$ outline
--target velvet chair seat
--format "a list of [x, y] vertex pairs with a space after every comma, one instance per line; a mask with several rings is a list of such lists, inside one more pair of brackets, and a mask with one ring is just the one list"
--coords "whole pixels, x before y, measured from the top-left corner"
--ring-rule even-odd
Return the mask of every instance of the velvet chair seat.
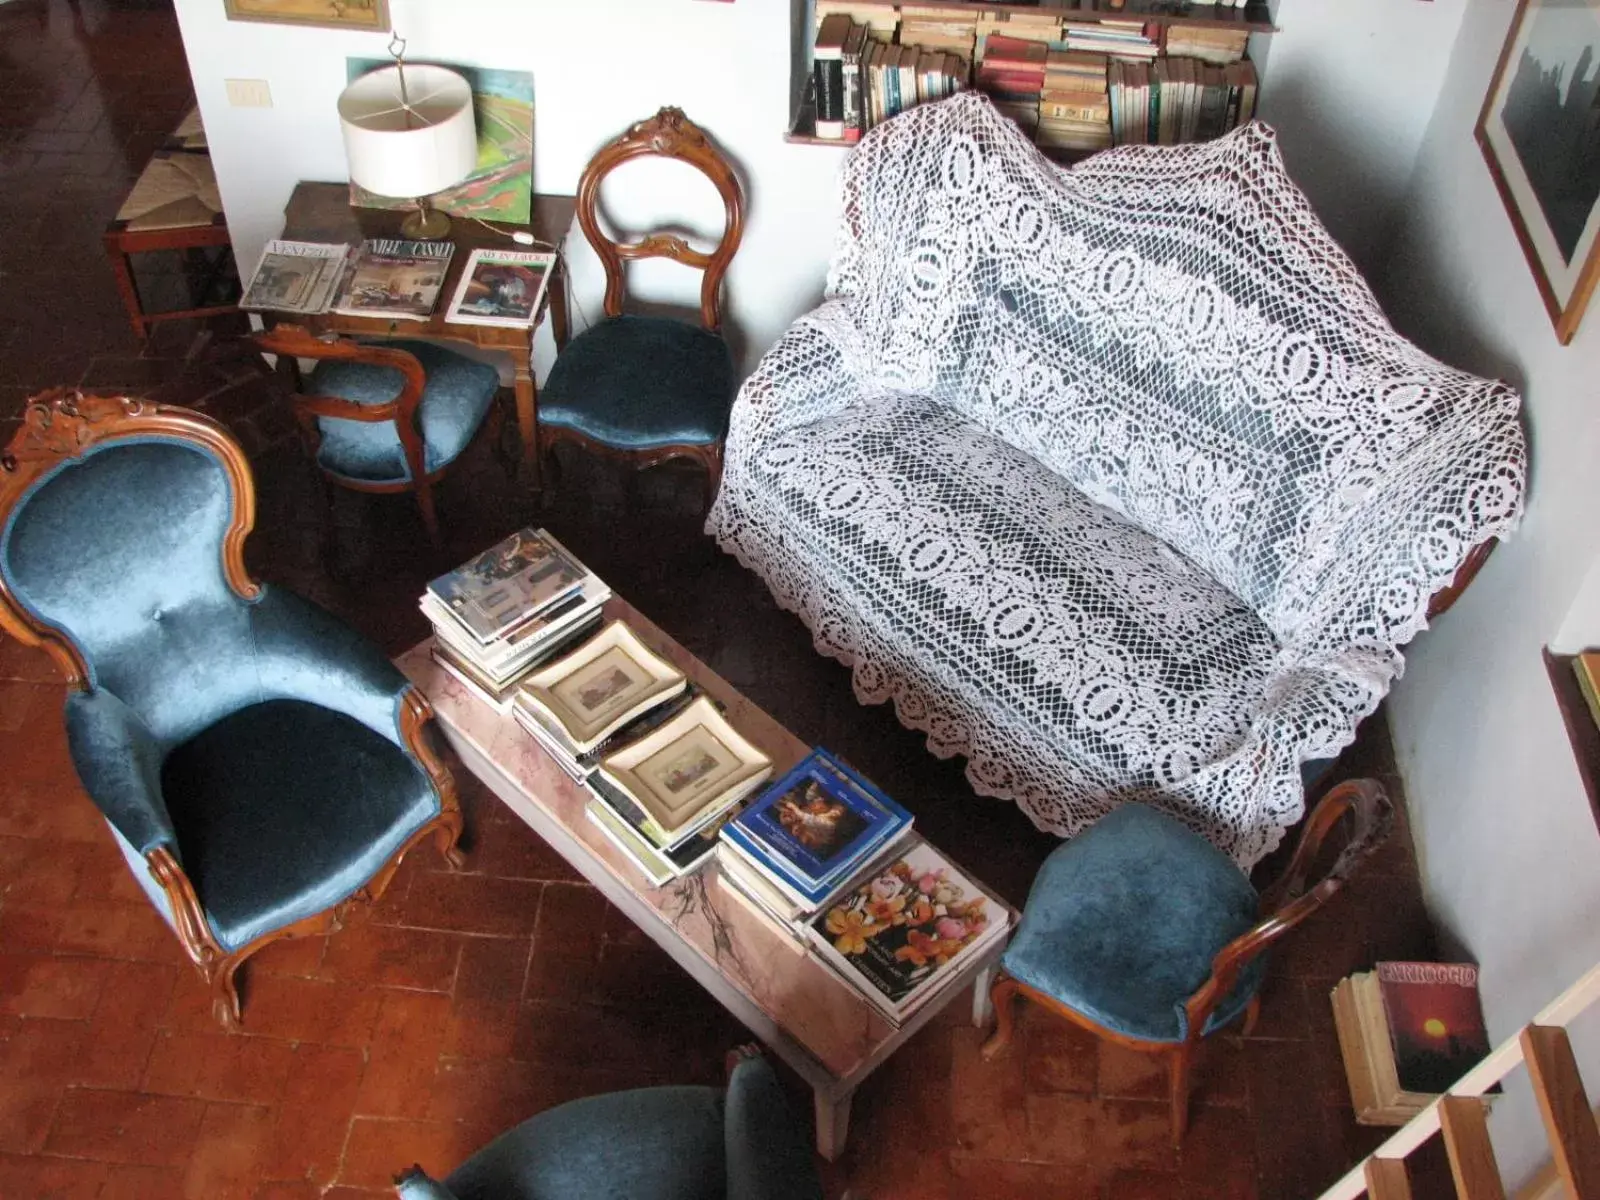
[[[481, 426], [500, 385], [496, 368], [445, 348], [420, 341], [383, 342], [384, 347], [407, 352], [418, 358], [427, 377], [418, 410], [418, 423], [424, 443], [424, 465], [429, 474], [445, 467], [461, 454]], [[318, 464], [333, 474], [364, 482], [409, 482], [411, 474], [393, 422], [366, 423], [319, 415]], [[396, 399], [403, 387], [403, 374], [395, 368], [342, 360], [321, 361], [308, 376], [308, 393], [345, 399], [361, 405], [379, 405]]]
[[363, 886], [409, 837], [440, 812], [440, 801], [426, 774], [403, 748], [351, 716], [303, 700], [270, 700], [235, 711], [172, 750], [161, 767], [161, 792], [175, 832], [180, 858], [221, 944], [232, 950], [265, 933], [330, 908]]
[[571, 341], [557, 359], [539, 396], [539, 423], [568, 429], [609, 447], [642, 451], [670, 445], [716, 444], [725, 435], [733, 397], [734, 374], [729, 349], [721, 337], [702, 328], [663, 318], [624, 315], [605, 319]]
[[[1259, 900], [1255, 889], [1227, 855], [1168, 815], [1141, 803], [1123, 805], [1050, 854], [1034, 881], [1017, 934], [1002, 959], [1003, 969], [1016, 980], [1048, 995], [1114, 1033], [1150, 1042], [1182, 1042], [1187, 1033], [1183, 1003], [1208, 979], [1216, 952], [1257, 923]], [[1246, 968], [1232, 992], [1219, 1003], [1206, 1024], [1208, 1033], [1239, 1017], [1260, 985], [1266, 960], [1259, 956]]]

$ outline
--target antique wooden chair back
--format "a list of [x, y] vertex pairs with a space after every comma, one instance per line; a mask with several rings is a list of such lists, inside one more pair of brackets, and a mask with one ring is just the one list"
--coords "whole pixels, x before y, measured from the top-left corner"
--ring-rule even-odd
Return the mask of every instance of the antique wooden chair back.
[[[626, 288], [625, 263], [662, 256], [703, 272], [700, 296], [701, 324], [710, 332], [721, 329], [721, 284], [742, 239], [744, 220], [744, 194], [731, 165], [702, 130], [677, 107], [665, 107], [652, 118], [637, 123], [596, 153], [580, 179], [576, 212], [581, 229], [602, 262], [606, 277], [604, 311], [609, 318], [622, 315]], [[652, 233], [631, 244], [615, 242], [602, 230], [598, 217], [600, 189], [605, 177], [622, 164], [650, 156], [683, 162], [703, 173], [718, 191], [724, 206], [725, 227], [718, 245], [710, 252], [697, 251], [677, 234]]]

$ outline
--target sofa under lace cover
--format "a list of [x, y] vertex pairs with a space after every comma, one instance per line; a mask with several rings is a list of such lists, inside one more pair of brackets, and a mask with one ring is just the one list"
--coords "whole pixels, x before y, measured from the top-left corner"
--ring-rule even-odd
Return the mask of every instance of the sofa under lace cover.
[[914, 108], [865, 137], [844, 170], [844, 213], [825, 303], [789, 329], [742, 388], [732, 414], [723, 482], [707, 528], [810, 625], [819, 648], [853, 667], [856, 694], [865, 702], [889, 701], [939, 756], [966, 755], [968, 778], [979, 792], [1016, 801], [1038, 825], [1067, 837], [1124, 801], [1142, 799], [1175, 814], [1248, 868], [1303, 814], [1302, 762], [1337, 755], [1403, 668], [1399, 648], [1425, 625], [1428, 603], [1478, 544], [1511, 531], [1520, 515], [1525, 454], [1513, 390], [1441, 365], [1391, 330], [1367, 287], [1284, 172], [1271, 129], [1256, 123], [1202, 146], [1118, 148], [1064, 171], [1049, 163], [979, 95]]

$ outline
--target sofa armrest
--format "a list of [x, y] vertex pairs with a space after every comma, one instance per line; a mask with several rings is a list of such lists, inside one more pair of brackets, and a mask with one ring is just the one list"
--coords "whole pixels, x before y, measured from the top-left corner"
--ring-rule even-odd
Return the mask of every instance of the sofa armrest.
[[727, 1193], [729, 1200], [820, 1200], [822, 1192], [805, 1124], [794, 1119], [771, 1067], [762, 1057], [748, 1057], [739, 1062], [732, 1071], [724, 1101], [724, 1132], [726, 1159]]
[[781, 432], [836, 414], [848, 407], [869, 387], [870, 363], [865, 342], [846, 300], [830, 300], [797, 320], [767, 352], [741, 388], [731, 414], [726, 455], [732, 463]]
[[72, 692], [67, 698], [65, 715], [70, 754], [83, 787], [118, 833], [141, 857], [162, 846], [176, 850], [176, 834], [160, 790], [161, 748], [141, 718], [120, 699], [104, 688], [86, 692]]
[[378, 646], [317, 605], [281, 588], [265, 587], [261, 599], [249, 609], [256, 664], [263, 697], [303, 700], [346, 714], [404, 748], [400, 725], [401, 699], [412, 685]]

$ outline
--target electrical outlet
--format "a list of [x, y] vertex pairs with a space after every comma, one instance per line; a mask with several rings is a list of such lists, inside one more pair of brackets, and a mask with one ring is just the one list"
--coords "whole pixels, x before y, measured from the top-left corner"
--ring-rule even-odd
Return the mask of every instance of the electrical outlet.
[[234, 107], [253, 108], [272, 108], [272, 99], [268, 82], [260, 79], [225, 79], [225, 87], [229, 104]]

